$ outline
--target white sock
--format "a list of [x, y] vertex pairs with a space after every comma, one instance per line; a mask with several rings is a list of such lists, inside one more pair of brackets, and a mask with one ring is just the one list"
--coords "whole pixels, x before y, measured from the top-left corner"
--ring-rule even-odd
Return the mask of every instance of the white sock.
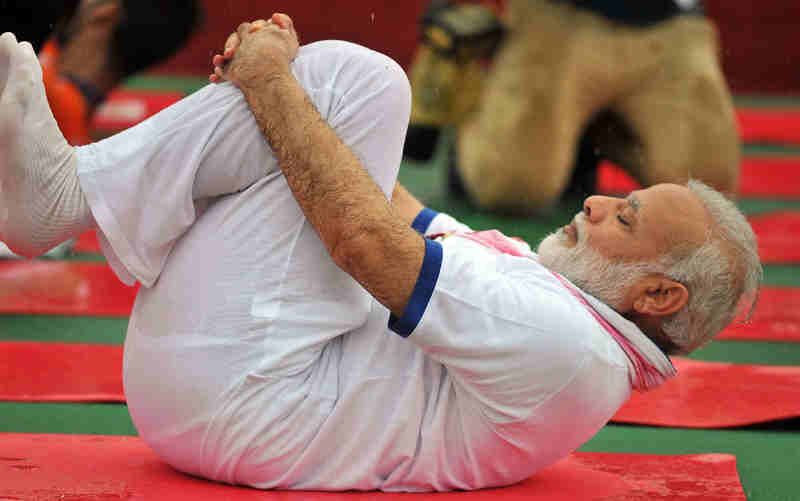
[[3, 74], [8, 73], [5, 88], [0, 87], [0, 188], [0, 237], [15, 253], [28, 257], [37, 256], [66, 240], [91, 228], [94, 224], [89, 207], [80, 187], [76, 171], [76, 159], [73, 147], [68, 144], [61, 133], [49, 107], [43, 86], [41, 68], [31, 45], [26, 42], [18, 44], [13, 34], [5, 33], [0, 38], [0, 85]]

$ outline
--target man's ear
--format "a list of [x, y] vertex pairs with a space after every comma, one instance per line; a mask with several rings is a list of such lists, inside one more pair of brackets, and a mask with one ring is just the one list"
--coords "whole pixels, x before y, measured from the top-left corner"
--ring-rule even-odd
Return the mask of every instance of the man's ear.
[[644, 278], [637, 286], [637, 295], [633, 303], [633, 309], [638, 313], [657, 317], [669, 315], [678, 311], [689, 301], [689, 291], [683, 284], [662, 276], [654, 275]]

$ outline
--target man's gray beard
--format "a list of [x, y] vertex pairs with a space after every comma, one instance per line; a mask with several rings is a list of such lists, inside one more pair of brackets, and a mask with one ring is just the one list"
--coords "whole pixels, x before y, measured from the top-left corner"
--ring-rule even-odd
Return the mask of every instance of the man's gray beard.
[[540, 263], [549, 269], [563, 276], [582, 290], [598, 299], [618, 311], [623, 303], [630, 288], [648, 273], [644, 270], [650, 267], [644, 263], [635, 263], [615, 262], [586, 245], [586, 238], [580, 239], [574, 247], [567, 247], [568, 235], [562, 230], [549, 235], [539, 244], [537, 251]]

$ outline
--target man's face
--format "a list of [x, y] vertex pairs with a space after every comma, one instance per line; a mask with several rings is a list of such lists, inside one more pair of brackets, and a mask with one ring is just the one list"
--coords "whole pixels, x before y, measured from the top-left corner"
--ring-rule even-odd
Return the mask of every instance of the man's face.
[[709, 225], [708, 217], [702, 204], [686, 187], [672, 184], [662, 184], [634, 192], [626, 198], [595, 196], [586, 199], [583, 211], [577, 214], [571, 223], [544, 239], [537, 249], [542, 264], [566, 277], [587, 292], [620, 311], [626, 311], [630, 308], [632, 287], [650, 272], [647, 265], [678, 244], [688, 243], [698, 245], [704, 241]]

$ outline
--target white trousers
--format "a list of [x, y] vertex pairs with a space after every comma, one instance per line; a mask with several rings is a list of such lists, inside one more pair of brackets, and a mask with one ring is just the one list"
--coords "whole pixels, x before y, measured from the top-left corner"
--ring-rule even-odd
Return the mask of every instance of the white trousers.
[[[246, 434], [255, 428], [241, 416], [242, 400], [266, 402], [258, 417], [267, 429], [278, 430], [288, 413], [306, 405], [310, 411], [293, 414], [292, 449], [301, 450], [321, 421], [332, 389], [330, 357], [336, 357], [333, 340], [366, 322], [372, 298], [354, 280], [336, 267], [295, 201], [240, 91], [230, 84], [208, 86], [130, 130], [78, 150], [80, 181], [98, 225], [103, 251], [122, 280], [143, 283], [132, 314], [125, 345], [124, 384], [131, 415], [139, 433], [163, 458], [180, 470], [224, 481], [235, 481], [231, 473], [253, 439]], [[410, 109], [410, 90], [404, 71], [388, 57], [352, 44], [331, 41], [302, 46], [292, 70], [324, 119], [357, 156], [388, 198], [391, 194], [398, 172]]]

